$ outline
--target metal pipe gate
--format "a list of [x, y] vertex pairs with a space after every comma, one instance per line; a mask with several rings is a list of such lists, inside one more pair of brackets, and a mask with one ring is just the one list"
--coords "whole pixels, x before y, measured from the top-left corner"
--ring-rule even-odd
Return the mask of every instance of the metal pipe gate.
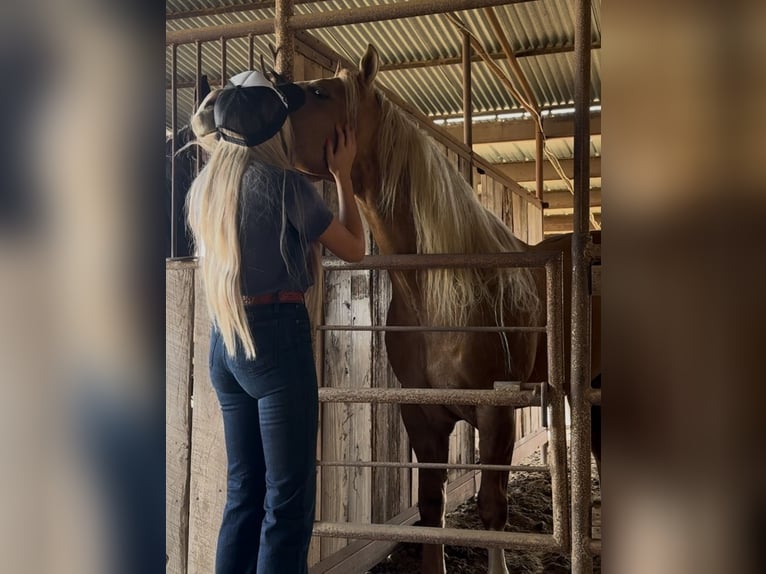
[[[511, 390], [501, 383], [493, 390], [427, 389], [354, 389], [320, 388], [319, 393], [320, 402], [388, 402], [431, 404], [484, 404], [519, 407], [549, 403], [551, 408], [549, 469], [551, 474], [553, 513], [553, 534], [516, 533], [376, 524], [315, 522], [314, 534], [319, 536], [419, 543], [432, 543], [487, 547], [520, 548], [538, 551], [569, 552], [569, 512], [566, 465], [566, 435], [564, 405], [563, 272], [562, 254], [555, 252], [531, 253], [456, 254], [369, 256], [359, 263], [345, 263], [336, 259], [325, 259], [323, 266], [325, 272], [359, 270], [422, 270], [438, 268], [516, 268], [523, 267], [544, 268], [546, 275], [546, 325], [537, 329], [546, 333], [548, 357], [548, 380], [537, 384], [535, 390]], [[456, 465], [429, 463], [383, 463], [375, 461], [320, 461], [318, 466], [383, 466], [403, 468], [458, 468], [539, 471], [547, 468], [504, 465]], [[372, 326], [359, 327], [363, 330], [398, 330], [394, 327]], [[347, 327], [322, 325], [317, 327], [319, 333]], [[491, 331], [518, 330], [515, 326], [482, 328]], [[423, 326], [412, 329], [427, 332], [445, 329]], [[466, 327], [452, 327], [454, 331], [471, 331]]]

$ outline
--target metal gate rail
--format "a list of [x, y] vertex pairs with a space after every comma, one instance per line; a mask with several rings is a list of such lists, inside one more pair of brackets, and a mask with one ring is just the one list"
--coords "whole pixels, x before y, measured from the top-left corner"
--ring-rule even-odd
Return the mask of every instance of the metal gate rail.
[[[491, 327], [475, 328], [492, 331], [515, 330], [541, 331], [547, 333], [548, 381], [539, 383], [534, 390], [516, 390], [500, 384], [493, 390], [425, 389], [371, 389], [319, 388], [321, 402], [364, 402], [530, 406], [540, 404], [544, 397], [552, 408], [549, 426], [551, 446], [549, 460], [552, 487], [553, 533], [548, 535], [528, 533], [473, 531], [459, 529], [351, 523], [315, 522], [314, 534], [318, 536], [423, 543], [437, 543], [469, 546], [519, 548], [541, 551], [569, 552], [570, 546], [568, 487], [566, 464], [566, 435], [564, 406], [563, 271], [562, 254], [558, 252], [527, 252], [523, 253], [400, 255], [370, 255], [357, 263], [347, 263], [335, 258], [325, 258], [322, 265], [326, 271], [376, 270], [422, 270], [440, 268], [544, 268], [546, 275], [546, 325], [540, 328], [516, 327]], [[372, 461], [318, 461], [320, 466], [363, 466], [420, 467], [420, 463], [379, 463]], [[323, 325], [316, 328], [323, 332], [336, 329], [351, 330], [346, 326]], [[394, 330], [390, 326], [360, 326], [356, 330]], [[433, 327], [415, 327], [410, 330], [447, 330]], [[485, 465], [478, 464], [469, 466], [481, 469]], [[450, 469], [456, 465], [436, 465]], [[456, 331], [467, 328], [447, 328]]]

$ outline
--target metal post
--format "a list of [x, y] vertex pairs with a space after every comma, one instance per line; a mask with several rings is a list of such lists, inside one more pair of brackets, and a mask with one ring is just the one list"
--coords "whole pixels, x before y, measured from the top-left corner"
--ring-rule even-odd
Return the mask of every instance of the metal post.
[[221, 80], [221, 85], [222, 89], [225, 86], [228, 79], [227, 70], [227, 49], [226, 38], [222, 37], [220, 39], [220, 58]]
[[535, 156], [536, 190], [536, 195], [537, 199], [542, 200], [543, 198], [543, 164], [544, 166], [543, 149], [544, 144], [543, 139], [543, 134], [539, 124], [536, 121], [535, 126], [535, 136], [536, 152]]
[[563, 265], [560, 253], [557, 259], [546, 263], [546, 316], [549, 397], [551, 409], [551, 419], [549, 429], [551, 447], [550, 458], [553, 516], [553, 537], [563, 548], [569, 548], [569, 510], [567, 486], [565, 413], [564, 406], [564, 367], [563, 363], [564, 351], [563, 306]]
[[[468, 32], [463, 32], [462, 54], [463, 76], [462, 74], [463, 90], [463, 128], [464, 142], [470, 151], [472, 149], [472, 87], [471, 64], [471, 41]], [[464, 175], [467, 181], [472, 185], [472, 180], [473, 170], [472, 161], [469, 160], [464, 166]]]
[[592, 557], [589, 550], [590, 532], [590, 470], [590, 405], [587, 392], [590, 386], [590, 311], [588, 287], [589, 259], [586, 252], [590, 241], [589, 228], [589, 118], [591, 7], [591, 0], [576, 0], [575, 5], [575, 119], [574, 150], [574, 232], [572, 240], [572, 313], [571, 388], [572, 424], [571, 437], [572, 479], [572, 574], [588, 574], [592, 572]]
[[275, 66], [276, 70], [289, 81], [293, 80], [294, 47], [294, 31], [290, 29], [290, 21], [293, 16], [293, 0], [277, 0], [275, 14], [275, 36], [277, 47], [277, 52]]
[[[199, 90], [202, 73], [202, 43], [198, 41], [195, 44], [196, 70], [196, 90]], [[195, 174], [198, 175], [201, 168], [201, 151], [199, 146], [195, 146]], [[195, 108], [193, 111], [194, 114], [201, 103], [200, 93], [198, 91], [196, 94]]]
[[253, 34], [248, 34], [248, 70], [254, 70], [254, 38]]
[[171, 206], [170, 229], [171, 238], [170, 253], [171, 258], [175, 258], [177, 249], [176, 232], [176, 162], [177, 140], [177, 88], [176, 84], [177, 66], [177, 44], [171, 45], [171, 151]]

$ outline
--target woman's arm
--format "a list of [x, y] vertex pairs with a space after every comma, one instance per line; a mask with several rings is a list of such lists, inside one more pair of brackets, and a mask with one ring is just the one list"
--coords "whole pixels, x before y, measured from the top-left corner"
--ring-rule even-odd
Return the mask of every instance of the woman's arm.
[[363, 258], [366, 246], [363, 227], [353, 191], [353, 187], [351, 179], [351, 170], [356, 152], [356, 138], [354, 130], [349, 126], [342, 127], [336, 126], [337, 144], [334, 150], [332, 142], [328, 141], [326, 145], [326, 156], [329, 170], [335, 180], [338, 194], [339, 206], [339, 217], [334, 217], [327, 229], [319, 236], [319, 241], [336, 255], [342, 259], [353, 262], [359, 261]]

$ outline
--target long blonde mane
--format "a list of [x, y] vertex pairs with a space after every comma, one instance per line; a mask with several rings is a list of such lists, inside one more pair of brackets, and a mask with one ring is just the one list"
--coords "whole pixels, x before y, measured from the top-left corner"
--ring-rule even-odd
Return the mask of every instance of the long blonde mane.
[[[377, 90], [375, 94], [382, 108], [378, 136], [378, 165], [382, 167], [380, 175], [381, 183], [378, 210], [385, 216], [393, 218], [396, 205], [404, 193], [408, 193], [416, 234], [417, 254], [521, 252], [526, 247], [498, 217], [480, 204], [471, 186], [428, 137]], [[440, 269], [421, 273], [418, 278], [422, 300], [421, 319], [425, 324], [463, 326], [481, 320], [477, 311], [485, 304], [492, 308], [496, 324], [505, 325], [505, 318], [512, 315], [517, 322], [522, 315], [533, 321], [538, 320], [541, 307], [534, 278], [528, 269]], [[356, 101], [355, 93], [347, 93], [347, 102]], [[346, 85], [356, 87], [356, 82], [346, 81]]]

